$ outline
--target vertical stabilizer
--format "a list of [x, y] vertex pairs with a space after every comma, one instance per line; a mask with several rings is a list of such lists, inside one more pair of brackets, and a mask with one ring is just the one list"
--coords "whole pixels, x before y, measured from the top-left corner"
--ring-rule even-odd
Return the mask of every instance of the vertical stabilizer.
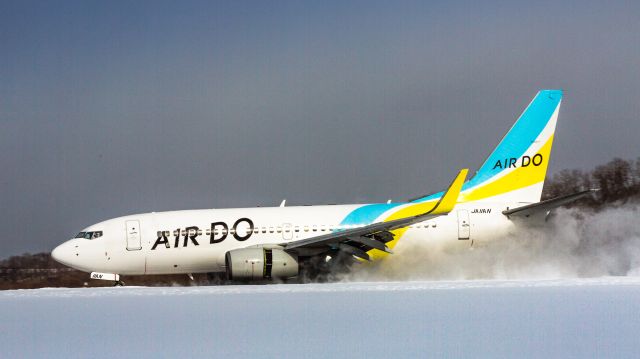
[[[464, 202], [481, 200], [519, 202], [532, 203], [540, 200], [547, 170], [557, 121], [558, 113], [563, 95], [562, 90], [542, 90], [537, 94], [512, 127], [469, 182], [464, 185], [458, 202]], [[420, 202], [434, 200], [443, 194], [439, 193], [416, 200]]]

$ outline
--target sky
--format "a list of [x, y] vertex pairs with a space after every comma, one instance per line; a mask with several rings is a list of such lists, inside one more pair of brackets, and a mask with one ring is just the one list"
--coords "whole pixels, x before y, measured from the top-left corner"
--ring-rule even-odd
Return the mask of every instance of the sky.
[[22, 253], [48, 251], [92, 223], [127, 214], [178, 209], [271, 206], [286, 198], [288, 204], [365, 203], [404, 199], [444, 189], [459, 168], [477, 169], [540, 88], [565, 89], [549, 172], [570, 168], [590, 169], [615, 157], [634, 159], [640, 155], [637, 135], [640, 131], [640, 3], [634, 1], [580, 2], [445, 1], [437, 2], [320, 1], [136, 2], [63, 1], [59, 2], [1, 1], [0, 10], [0, 186], [0, 258]]

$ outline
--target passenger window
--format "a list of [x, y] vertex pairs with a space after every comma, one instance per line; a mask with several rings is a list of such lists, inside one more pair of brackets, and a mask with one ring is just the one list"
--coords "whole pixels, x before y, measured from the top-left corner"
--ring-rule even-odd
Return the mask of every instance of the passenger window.
[[267, 231], [266, 227], [261, 227], [261, 230], [263, 234], [267, 232]]
[[295, 226], [294, 232], [295, 231], [297, 233], [298, 233], [300, 229], [299, 230], [299, 226]]
[[309, 226], [305, 225], [304, 227], [304, 231], [307, 232], [309, 231]]
[[277, 233], [281, 233], [282, 231], [282, 227], [277, 227]]

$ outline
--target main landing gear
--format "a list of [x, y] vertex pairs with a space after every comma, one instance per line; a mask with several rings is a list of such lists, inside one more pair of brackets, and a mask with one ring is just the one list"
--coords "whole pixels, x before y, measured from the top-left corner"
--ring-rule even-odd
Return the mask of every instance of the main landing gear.
[[122, 280], [118, 280], [114, 282], [114, 286], [117, 287], [121, 287], [125, 286], [125, 284]]

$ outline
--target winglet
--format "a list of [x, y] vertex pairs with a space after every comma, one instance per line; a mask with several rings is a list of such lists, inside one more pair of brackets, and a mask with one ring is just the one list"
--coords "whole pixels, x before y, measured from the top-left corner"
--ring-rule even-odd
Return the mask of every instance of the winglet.
[[446, 213], [450, 212], [454, 208], [456, 204], [461, 190], [466, 178], [469, 169], [462, 169], [458, 174], [435, 206], [430, 212], [431, 214]]

